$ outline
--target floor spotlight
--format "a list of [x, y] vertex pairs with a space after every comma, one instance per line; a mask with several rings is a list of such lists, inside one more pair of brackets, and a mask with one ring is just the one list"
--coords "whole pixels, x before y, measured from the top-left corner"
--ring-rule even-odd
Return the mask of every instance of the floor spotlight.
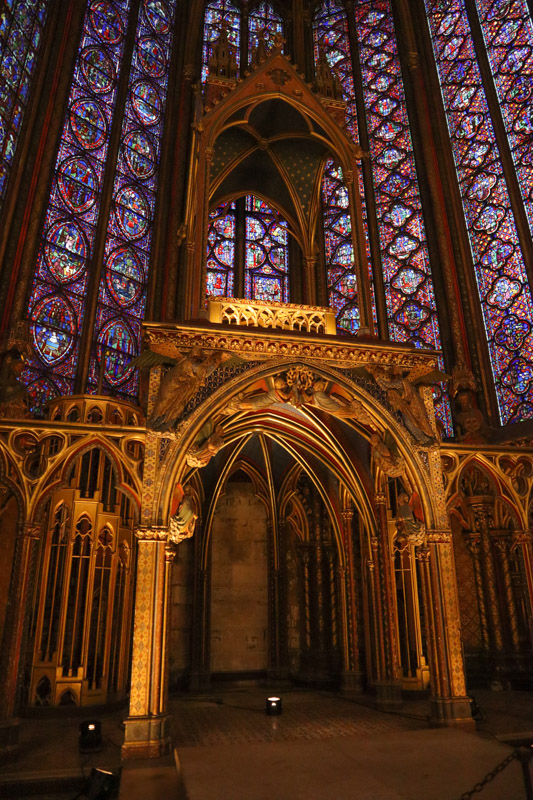
[[265, 705], [265, 712], [267, 716], [278, 716], [282, 714], [282, 699], [277, 696], [271, 696], [266, 698]]
[[98, 752], [102, 747], [101, 721], [96, 720], [87, 720], [79, 724], [79, 751], [83, 753]]

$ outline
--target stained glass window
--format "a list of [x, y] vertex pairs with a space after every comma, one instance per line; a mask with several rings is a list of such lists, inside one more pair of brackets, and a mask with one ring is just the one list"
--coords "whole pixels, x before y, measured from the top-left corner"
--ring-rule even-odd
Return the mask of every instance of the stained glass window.
[[246, 199], [245, 273], [245, 298], [261, 300], [269, 302], [289, 302], [288, 241], [287, 223], [261, 199], [249, 195]]
[[49, 5], [48, 0], [9, 0], [0, 11], [0, 205], [4, 197], [11, 167], [15, 154], [17, 142], [29, 96], [31, 81], [35, 66]]
[[[343, 99], [346, 104], [346, 123], [347, 131], [354, 141], [359, 142], [357, 122], [355, 93], [349, 39], [347, 15], [342, 4], [336, 0], [332, 0], [322, 4], [317, 10], [313, 22], [314, 43], [316, 61], [324, 52], [330, 66], [335, 72], [341, 83], [343, 91]], [[356, 275], [353, 258], [353, 247], [348, 248], [352, 266], [345, 260], [342, 280], [339, 271], [339, 262], [329, 262], [330, 256], [343, 254], [343, 259], [348, 257], [347, 244], [343, 251], [332, 245], [333, 228], [327, 228], [329, 212], [325, 212], [326, 266], [329, 295], [328, 303], [337, 310], [337, 324], [340, 329], [355, 333], [359, 325], [359, 316]], [[370, 249], [362, 170], [358, 170], [359, 189], [362, 201], [363, 223], [368, 267], [372, 298], [372, 313], [375, 321], [376, 315], [373, 287]], [[323, 203], [326, 197], [332, 197], [332, 189], [340, 180], [332, 159], [326, 164], [322, 189]]]
[[158, 168], [168, 81], [168, 68], [172, 43], [175, 0], [143, 0], [140, 7], [121, 136], [121, 144], [117, 161], [111, 212], [108, 223], [103, 272], [100, 284], [95, 326], [95, 341], [89, 372], [89, 391], [111, 392], [116, 396], [132, 399], [136, 398], [138, 375], [131, 365], [132, 358], [138, 354], [140, 345], [140, 324], [144, 315], [147, 279], [158, 178]]
[[530, 226], [533, 232], [533, 107], [532, 103], [533, 85], [533, 22], [525, 0], [476, 0], [499, 101]]
[[210, 213], [209, 220], [207, 258], [207, 287], [206, 291], [207, 297], [232, 297], [234, 293], [235, 247], [235, 202], [222, 204]]
[[202, 57], [202, 84], [206, 80], [208, 72], [208, 66], [213, 44], [219, 38], [223, 23], [227, 26], [228, 40], [235, 50], [235, 54], [238, 67], [240, 63], [240, 10], [229, 0], [213, 0], [207, 4], [205, 12]]
[[[451, 140], [483, 312], [502, 423], [533, 417], [533, 304], [507, 187], [463, 0], [425, 0]], [[519, 62], [523, 63], [523, 49], [521, 58], [514, 47], [509, 50], [504, 68], [520, 77]], [[513, 4], [500, 2], [495, 5], [500, 13]]]
[[249, 58], [250, 61], [253, 50], [257, 47], [259, 35], [263, 33], [267, 48], [270, 48], [273, 42], [274, 34], [283, 32], [283, 26], [281, 17], [275, 12], [271, 4], [266, 2], [261, 2], [250, 11], [248, 19], [249, 40], [248, 38]]
[[35, 354], [24, 376], [34, 403], [40, 402], [56, 394], [71, 394], [78, 355], [79, 339], [84, 319], [89, 266], [93, 253], [93, 244], [100, 205], [102, 184], [108, 149], [108, 135], [115, 108], [118, 76], [122, 60], [130, 0], [93, 0], [88, 5], [68, 101], [68, 111], [61, 135], [30, 303], [30, 318]]
[[352, 334], [359, 329], [359, 312], [357, 298], [357, 286], [354, 268], [354, 258], [348, 192], [344, 182], [341, 168], [335, 165], [330, 159], [326, 164], [322, 186], [322, 197], [324, 221], [324, 239], [325, 259], [328, 266], [327, 276], [329, 305], [335, 309], [338, 325]]

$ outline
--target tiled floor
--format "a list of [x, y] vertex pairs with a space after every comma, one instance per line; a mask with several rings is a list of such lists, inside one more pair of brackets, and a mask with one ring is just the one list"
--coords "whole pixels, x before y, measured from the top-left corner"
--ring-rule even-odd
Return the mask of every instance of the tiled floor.
[[303, 739], [313, 740], [342, 736], [365, 735], [416, 729], [427, 726], [424, 718], [415, 719], [408, 716], [385, 714], [365, 706], [330, 695], [314, 692], [283, 692], [283, 714], [278, 717], [267, 717], [264, 712], [266, 693], [255, 690], [227, 693], [207, 699], [176, 700], [171, 703], [174, 742], [177, 747], [284, 741]]

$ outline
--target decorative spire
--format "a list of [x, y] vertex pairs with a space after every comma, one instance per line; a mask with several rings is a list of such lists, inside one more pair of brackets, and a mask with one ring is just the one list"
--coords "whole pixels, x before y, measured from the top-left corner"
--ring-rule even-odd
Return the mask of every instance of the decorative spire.
[[256, 69], [261, 63], [265, 61], [269, 54], [269, 50], [267, 47], [265, 39], [265, 31], [264, 29], [259, 32], [257, 45], [252, 52], [251, 65], [252, 69]]
[[342, 87], [337, 76], [331, 69], [324, 50], [320, 47], [319, 56], [316, 65], [315, 89], [321, 96], [337, 100], [342, 100]]
[[208, 66], [209, 70], [209, 77], [220, 77], [232, 80], [236, 80], [238, 70], [235, 51], [231, 45], [228, 38], [228, 28], [227, 23], [223, 22], [218, 39], [214, 43]]

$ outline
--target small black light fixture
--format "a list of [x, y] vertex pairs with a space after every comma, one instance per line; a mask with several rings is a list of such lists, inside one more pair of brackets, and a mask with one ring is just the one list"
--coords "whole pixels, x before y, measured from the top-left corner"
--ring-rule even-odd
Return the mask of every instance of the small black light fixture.
[[82, 753], [88, 753], [100, 751], [102, 747], [101, 722], [96, 720], [86, 720], [79, 724], [79, 751]]
[[278, 696], [270, 696], [266, 698], [265, 705], [265, 712], [267, 716], [278, 716], [282, 714], [282, 699]]

